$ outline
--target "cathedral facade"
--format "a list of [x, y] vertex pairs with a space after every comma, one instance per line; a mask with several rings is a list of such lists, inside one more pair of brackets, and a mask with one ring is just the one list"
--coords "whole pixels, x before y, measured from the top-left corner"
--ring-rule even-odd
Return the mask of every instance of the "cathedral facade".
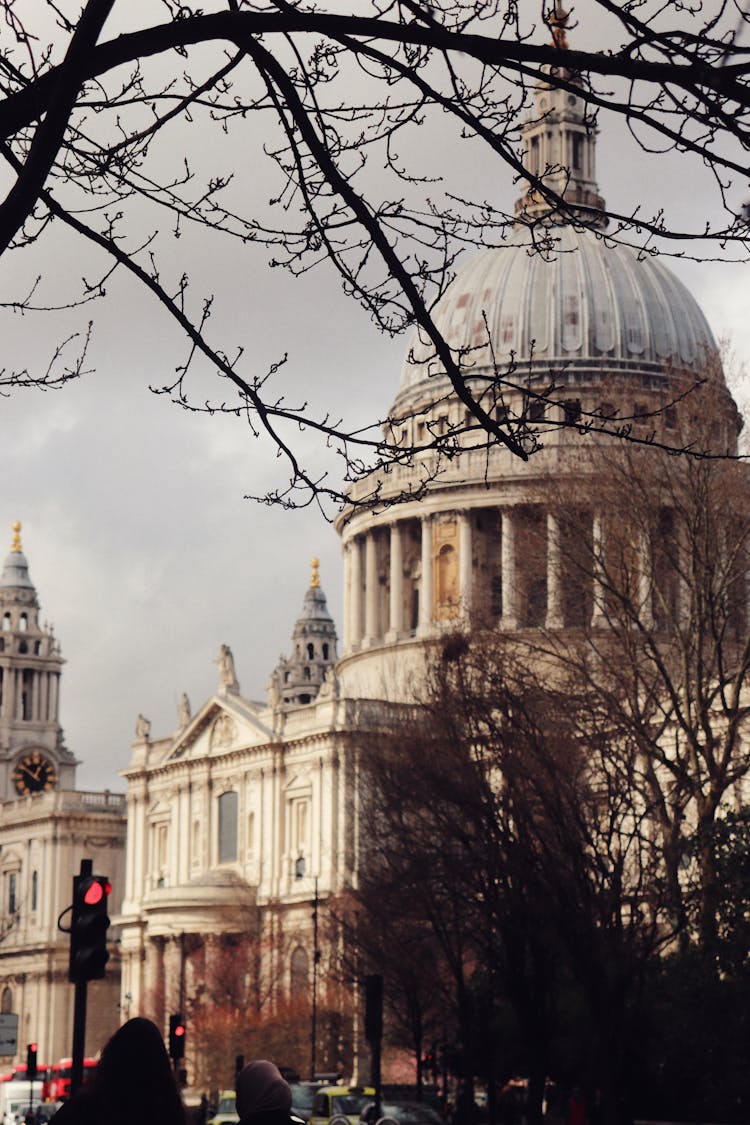
[[[492, 627], [510, 636], [561, 635], [603, 628], [603, 592], [595, 567], [582, 579], [576, 564], [577, 537], [595, 557], [610, 518], [600, 486], [612, 440], [591, 434], [620, 418], [633, 438], [679, 448], [685, 439], [684, 388], [703, 382], [708, 390], [714, 443], [730, 454], [736, 451], [740, 420], [725, 382], [712, 332], [692, 295], [662, 263], [604, 236], [603, 204], [596, 181], [595, 141], [572, 73], [565, 89], [540, 85], [524, 137], [534, 168], [576, 211], [555, 213], [537, 191], [517, 201], [518, 224], [504, 245], [481, 252], [461, 269], [432, 316], [461, 363], [472, 392], [498, 422], [532, 430], [538, 448], [526, 462], [480, 437], [425, 340], [414, 338], [389, 417], [404, 446], [425, 450], [392, 469], [381, 483], [378, 509], [352, 504], [336, 521], [344, 558], [344, 614], [341, 652], [315, 567], [288, 654], [272, 672], [266, 703], [253, 703], [242, 694], [228, 646], [221, 646], [217, 691], [192, 715], [185, 700], [178, 731], [157, 739], [142, 720], [127, 770], [127, 874], [122, 916], [122, 1008], [156, 1015], [185, 1010], [222, 961], [222, 943], [253, 929], [264, 937], [264, 964], [280, 996], [310, 989], [318, 956], [313, 927], [318, 904], [356, 885], [362, 847], [360, 756], [394, 706], [413, 704], [431, 645], [448, 630]], [[457, 456], [438, 467], [428, 439], [448, 431], [456, 435]], [[638, 543], [639, 595], [648, 602], [652, 543]], [[389, 496], [407, 492], [412, 483], [421, 498], [388, 506]], [[559, 501], [561, 487], [577, 512], [573, 527]], [[352, 485], [352, 501], [372, 492], [372, 481]], [[349, 1058], [356, 1072], [356, 1029], [352, 1026]]]

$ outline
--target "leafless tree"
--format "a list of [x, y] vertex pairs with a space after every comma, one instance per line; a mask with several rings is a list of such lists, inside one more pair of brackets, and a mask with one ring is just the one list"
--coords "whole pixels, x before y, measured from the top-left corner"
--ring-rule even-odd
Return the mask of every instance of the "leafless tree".
[[[721, 812], [743, 800], [750, 764], [746, 741], [748, 678], [750, 674], [750, 625], [747, 601], [747, 578], [750, 556], [747, 467], [735, 462], [715, 463], [622, 450], [604, 455], [594, 488], [601, 520], [599, 535], [591, 536], [592, 509], [551, 483], [550, 494], [564, 528], [565, 578], [576, 628], [543, 630], [527, 640], [526, 661], [542, 661], [561, 687], [585, 737], [587, 731], [598, 731], [611, 747], [629, 747], [635, 756], [627, 784], [637, 793], [658, 837], [669, 892], [670, 910], [685, 943], [691, 939], [686, 919], [697, 911], [702, 946], [714, 949], [718, 894], [712, 844], [715, 822]], [[695, 402], [705, 419], [711, 417], [705, 398]]]
[[[128, 274], [182, 333], [188, 347], [172, 378], [156, 380], [154, 388], [186, 409], [233, 414], [267, 438], [285, 465], [285, 483], [264, 498], [288, 505], [340, 503], [348, 482], [367, 477], [377, 498], [379, 473], [431, 451], [443, 458], [455, 456], [457, 442], [500, 445], [527, 459], [539, 445], [530, 417], [498, 418], [464, 378], [465, 353], [447, 345], [430, 311], [452, 275], [457, 255], [468, 246], [499, 244], [516, 220], [526, 225], [533, 246], [548, 246], [550, 225], [531, 208], [512, 216], [474, 194], [467, 198], [458, 168], [484, 151], [502, 174], [516, 180], [521, 198], [541, 200], [547, 213], [602, 231], [602, 215], [568, 197], [564, 167], [535, 168], [523, 143], [522, 125], [540, 81], [583, 98], [590, 129], [609, 118], [624, 120], [636, 151], [670, 150], [680, 158], [686, 181], [694, 166], [712, 170], [718, 219], [688, 227], [673, 217], [668, 201], [651, 215], [638, 203], [628, 212], [609, 211], [606, 238], [630, 241], [645, 253], [672, 248], [696, 256], [747, 255], [748, 48], [741, 43], [749, 19], [740, 0], [695, 0], [688, 11], [681, 5], [590, 0], [584, 17], [598, 38], [594, 50], [569, 44], [561, 9], [547, 0], [521, 5], [514, 0], [448, 0], [436, 5], [407, 0], [347, 8], [284, 0], [229, 0], [203, 8], [162, 0], [162, 22], [149, 10], [109, 0], [87, 0], [73, 15], [49, 0], [31, 13], [2, 0], [5, 29], [0, 64], [0, 147], [5, 173], [0, 219], [0, 251], [25, 265], [34, 246], [48, 259], [91, 261], [90, 273], [77, 288], [69, 270], [60, 290], [7, 265], [5, 312], [33, 315], [58, 307], [85, 308], [104, 299], [116, 275]], [[194, 237], [234, 244], [243, 255], [251, 244], [293, 276], [330, 264], [344, 289], [388, 334], [417, 326], [468, 412], [468, 421], [444, 433], [428, 432], [419, 446], [399, 446], [393, 418], [356, 431], [335, 413], [284, 393], [282, 356], [270, 370], [257, 371], [240, 330], [229, 338], [216, 328], [221, 296], [194, 293], [198, 265], [173, 267], [174, 250]], [[23, 367], [3, 372], [2, 385], [54, 388], [85, 371], [89, 327], [56, 346], [46, 370]], [[452, 167], [432, 172], [407, 156], [430, 128], [438, 128]], [[338, 475], [309, 467], [298, 437], [302, 428], [340, 456]], [[249, 189], [263, 171], [262, 157], [271, 167], [268, 206]], [[497, 371], [498, 387], [517, 385], [520, 376], [511, 362]], [[216, 391], [202, 392], [204, 374], [219, 377]], [[246, 151], [252, 171], [241, 176]]]
[[[638, 790], [631, 783], [638, 755], [630, 742], [612, 747], [607, 730], [582, 725], [566, 694], [537, 662], [533, 667], [518, 658], [515, 641], [491, 631], [447, 638], [435, 647], [423, 723], [368, 752], [368, 859], [356, 898], [373, 923], [395, 893], [402, 925], [426, 928], [446, 968], [466, 1075], [481, 1073], [492, 1092], [511, 1054], [498, 1041], [501, 1010], [512, 1011], [523, 1071], [529, 1078], [530, 1115], [535, 1121], [540, 1113], [545, 1077], [564, 1064], [555, 1046], [567, 1031], [576, 1067], [590, 1066], [603, 1093], [608, 1121], [614, 1121], [624, 1084], [626, 1050], [645, 968], [675, 933], [663, 923], [664, 894], [660, 853]], [[573, 989], [587, 1012], [585, 1033], [572, 1027], [562, 998]]]

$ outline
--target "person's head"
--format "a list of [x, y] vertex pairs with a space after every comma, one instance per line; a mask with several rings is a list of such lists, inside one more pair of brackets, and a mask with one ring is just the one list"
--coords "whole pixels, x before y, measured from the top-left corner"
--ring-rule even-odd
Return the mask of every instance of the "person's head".
[[94, 1088], [116, 1111], [116, 1117], [124, 1119], [137, 1112], [139, 1122], [157, 1125], [184, 1125], [184, 1109], [161, 1033], [152, 1021], [139, 1017], [128, 1021], [118, 1029], [103, 1048], [94, 1081]]
[[237, 1112], [240, 1118], [266, 1112], [290, 1112], [292, 1101], [290, 1088], [274, 1063], [264, 1060], [257, 1060], [249, 1063], [241, 1070], [237, 1078], [236, 1093], [237, 1097], [236, 1104]]

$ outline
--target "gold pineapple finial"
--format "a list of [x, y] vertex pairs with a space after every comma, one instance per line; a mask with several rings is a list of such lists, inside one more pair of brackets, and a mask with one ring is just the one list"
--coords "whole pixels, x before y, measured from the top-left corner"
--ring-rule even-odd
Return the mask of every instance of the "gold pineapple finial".
[[553, 10], [548, 19], [548, 24], [551, 30], [553, 45], [559, 49], [568, 49], [568, 43], [566, 31], [568, 18], [570, 13], [565, 11], [559, 1], [555, 3]]
[[316, 588], [320, 587], [319, 564], [319, 560], [316, 556], [311, 559], [312, 573], [310, 584], [311, 588]]
[[20, 534], [22, 525], [20, 521], [16, 520], [12, 525], [13, 531], [13, 537], [11, 547], [11, 552], [19, 553], [22, 552], [22, 547]]

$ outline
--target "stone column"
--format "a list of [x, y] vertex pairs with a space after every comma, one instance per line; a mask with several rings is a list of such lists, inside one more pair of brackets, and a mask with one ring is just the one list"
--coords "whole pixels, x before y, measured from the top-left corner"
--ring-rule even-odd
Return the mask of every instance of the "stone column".
[[640, 605], [640, 614], [641, 620], [646, 627], [651, 627], [654, 621], [653, 612], [652, 568], [653, 562], [648, 534], [644, 531], [640, 536], [638, 556], [638, 597]]
[[373, 645], [379, 636], [378, 607], [378, 581], [376, 540], [374, 531], [369, 531], [366, 536], [365, 545], [365, 630], [364, 645]]
[[563, 627], [564, 623], [562, 608], [562, 587], [560, 537], [560, 529], [558, 517], [549, 511], [547, 517], [547, 609], [545, 625], [549, 629], [558, 629]]
[[603, 585], [604, 575], [604, 529], [601, 514], [597, 512], [593, 515], [592, 530], [592, 589], [593, 605], [591, 626], [595, 628], [600, 628], [606, 626], [606, 597]]
[[170, 1011], [180, 1011], [181, 1005], [182, 947], [180, 939], [178, 935], [171, 936], [165, 940], [164, 957], [164, 993], [165, 1003]]
[[459, 517], [459, 578], [461, 615], [466, 621], [469, 617], [472, 609], [473, 563], [472, 528], [469, 512], [460, 512]]
[[41, 678], [41, 717], [44, 722], [50, 720], [49, 709], [49, 672], [43, 672]]
[[56, 720], [58, 716], [58, 697], [59, 677], [59, 673], [52, 673], [50, 685], [50, 712], [49, 716], [50, 720]]
[[515, 534], [513, 510], [505, 507], [501, 512], [501, 587], [502, 601], [501, 628], [514, 630], [517, 626], [517, 600]]
[[419, 602], [419, 612], [418, 635], [423, 636], [430, 632], [432, 623], [433, 576], [432, 535], [432, 517], [428, 515], [421, 518], [421, 584]]
[[349, 546], [351, 553], [350, 596], [350, 645], [352, 650], [356, 650], [360, 646], [362, 639], [362, 580], [361, 549], [359, 539], [355, 537], [350, 542]]
[[342, 653], [345, 654], [349, 652], [351, 647], [351, 544], [347, 543], [343, 549], [343, 574], [344, 578], [343, 587], [344, 591], [343, 596], [344, 605], [343, 622]]
[[403, 583], [403, 554], [401, 532], [401, 525], [395, 521], [390, 528], [390, 593], [389, 616], [389, 629], [386, 639], [390, 641], [395, 641], [403, 631], [404, 626]]

